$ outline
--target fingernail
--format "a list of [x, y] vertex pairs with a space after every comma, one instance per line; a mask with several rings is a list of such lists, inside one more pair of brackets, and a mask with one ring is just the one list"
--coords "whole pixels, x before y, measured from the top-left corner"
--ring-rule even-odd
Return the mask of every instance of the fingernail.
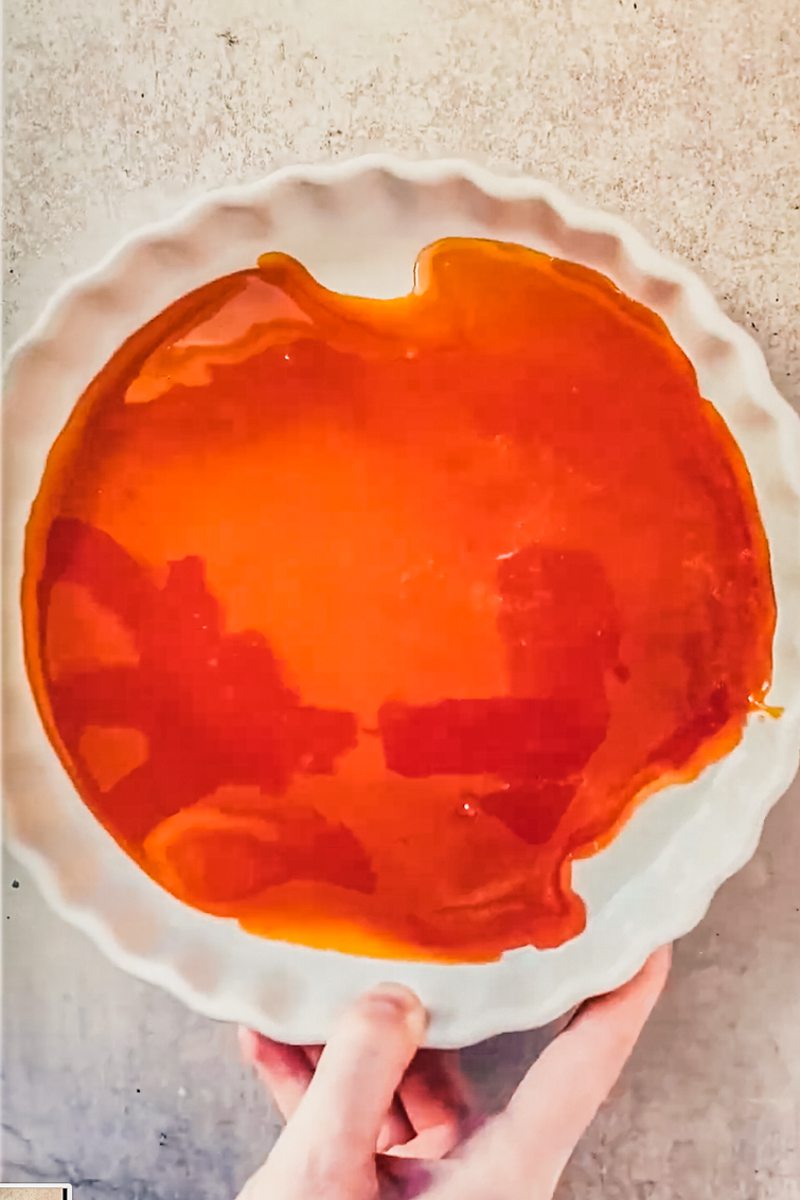
[[413, 991], [402, 985], [388, 982], [379, 984], [368, 993], [366, 998], [370, 1004], [376, 1003], [385, 1005], [404, 1018], [413, 1037], [419, 1042], [423, 1040], [428, 1024], [428, 1015], [420, 1000]]

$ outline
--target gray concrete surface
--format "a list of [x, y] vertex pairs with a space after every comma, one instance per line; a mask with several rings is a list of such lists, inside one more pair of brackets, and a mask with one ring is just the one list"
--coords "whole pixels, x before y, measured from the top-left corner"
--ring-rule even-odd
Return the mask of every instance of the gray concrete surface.
[[[193, 0], [6, 0], [5, 329], [11, 339], [23, 331], [55, 283], [93, 261], [135, 222], [171, 211], [183, 198], [209, 186], [257, 177], [276, 165], [382, 148], [423, 156], [455, 153], [544, 175], [584, 198], [625, 214], [661, 246], [687, 258], [702, 272], [730, 313], [753, 330], [783, 391], [798, 404], [800, 280], [800, 37], [795, 0]], [[17, 1182], [70, 1178], [80, 1200], [228, 1200], [272, 1142], [276, 1120], [238, 1063], [232, 1030], [194, 1016], [151, 987], [129, 980], [45, 909], [23, 871], [10, 864], [4, 879], [4, 1178]], [[774, 812], [755, 860], [720, 893], [703, 925], [679, 946], [670, 989], [617, 1089], [568, 1168], [559, 1200], [794, 1200], [800, 1198], [800, 883], [800, 788]], [[533, 1035], [498, 1041], [469, 1054], [469, 1068], [486, 1094], [499, 1101], [536, 1051]]]

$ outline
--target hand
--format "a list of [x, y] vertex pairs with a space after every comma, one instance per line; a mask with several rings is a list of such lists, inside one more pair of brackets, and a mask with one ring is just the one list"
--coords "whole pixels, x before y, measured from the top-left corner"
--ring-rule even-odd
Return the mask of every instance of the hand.
[[424, 1037], [427, 1016], [415, 996], [402, 987], [386, 985], [367, 994], [344, 1014], [325, 1049], [283, 1046], [251, 1031], [242, 1031], [242, 1047], [288, 1122], [268, 1159], [247, 1183], [238, 1200], [403, 1200], [424, 1194], [425, 1200], [549, 1200], [575, 1146], [613, 1086], [661, 992], [669, 970], [670, 949], [657, 951], [633, 980], [614, 993], [589, 1002], [537, 1060], [520, 1085], [506, 1110], [478, 1128], [470, 1113], [468, 1090], [452, 1053], [418, 1049]]

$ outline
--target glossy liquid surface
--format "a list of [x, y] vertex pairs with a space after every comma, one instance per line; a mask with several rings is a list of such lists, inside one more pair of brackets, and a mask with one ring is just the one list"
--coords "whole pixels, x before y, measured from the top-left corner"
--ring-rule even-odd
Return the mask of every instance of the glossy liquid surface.
[[571, 861], [605, 845], [644, 793], [695, 774], [734, 745], [770, 679], [775, 612], [765, 537], [741, 454], [660, 320], [594, 273], [513, 245], [446, 239], [421, 253], [413, 294], [388, 302], [327, 293], [293, 260], [276, 254], [183, 298], [126, 342], [82, 397], [51, 455], [29, 525], [23, 606], [30, 677], [48, 731], [85, 802], [144, 869], [185, 901], [270, 936], [364, 953], [460, 960], [489, 958], [518, 945], [557, 946], [582, 930], [586, 914], [570, 883]]

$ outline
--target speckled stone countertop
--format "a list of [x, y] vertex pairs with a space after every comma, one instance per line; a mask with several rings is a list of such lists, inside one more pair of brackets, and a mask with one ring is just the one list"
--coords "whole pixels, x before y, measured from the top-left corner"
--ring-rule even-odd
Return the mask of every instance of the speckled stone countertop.
[[[800, 399], [800, 25], [794, 0], [381, 0], [58, 0], [5, 0], [5, 337], [22, 334], [55, 284], [90, 264], [139, 221], [166, 214], [206, 187], [257, 177], [278, 165], [385, 148], [414, 156], [457, 154], [547, 177], [587, 201], [622, 213], [661, 247], [684, 257], [706, 278], [729, 313], [751, 329], [766, 353], [776, 383], [796, 405]], [[276, 1120], [238, 1061], [233, 1030], [195, 1016], [150, 986], [128, 979], [44, 907], [24, 871], [7, 862], [4, 880], [4, 1180], [74, 1182], [77, 1200], [229, 1200], [275, 1137]], [[558, 1200], [788, 1200], [800, 1198], [800, 883], [800, 789], [797, 784], [770, 819], [756, 859], [721, 891], [703, 925], [678, 947], [672, 983], [627, 1072], [567, 1170]], [[490, 1100], [505, 1095], [536, 1050], [536, 1034], [499, 1039], [467, 1054], [470, 1071]]]

